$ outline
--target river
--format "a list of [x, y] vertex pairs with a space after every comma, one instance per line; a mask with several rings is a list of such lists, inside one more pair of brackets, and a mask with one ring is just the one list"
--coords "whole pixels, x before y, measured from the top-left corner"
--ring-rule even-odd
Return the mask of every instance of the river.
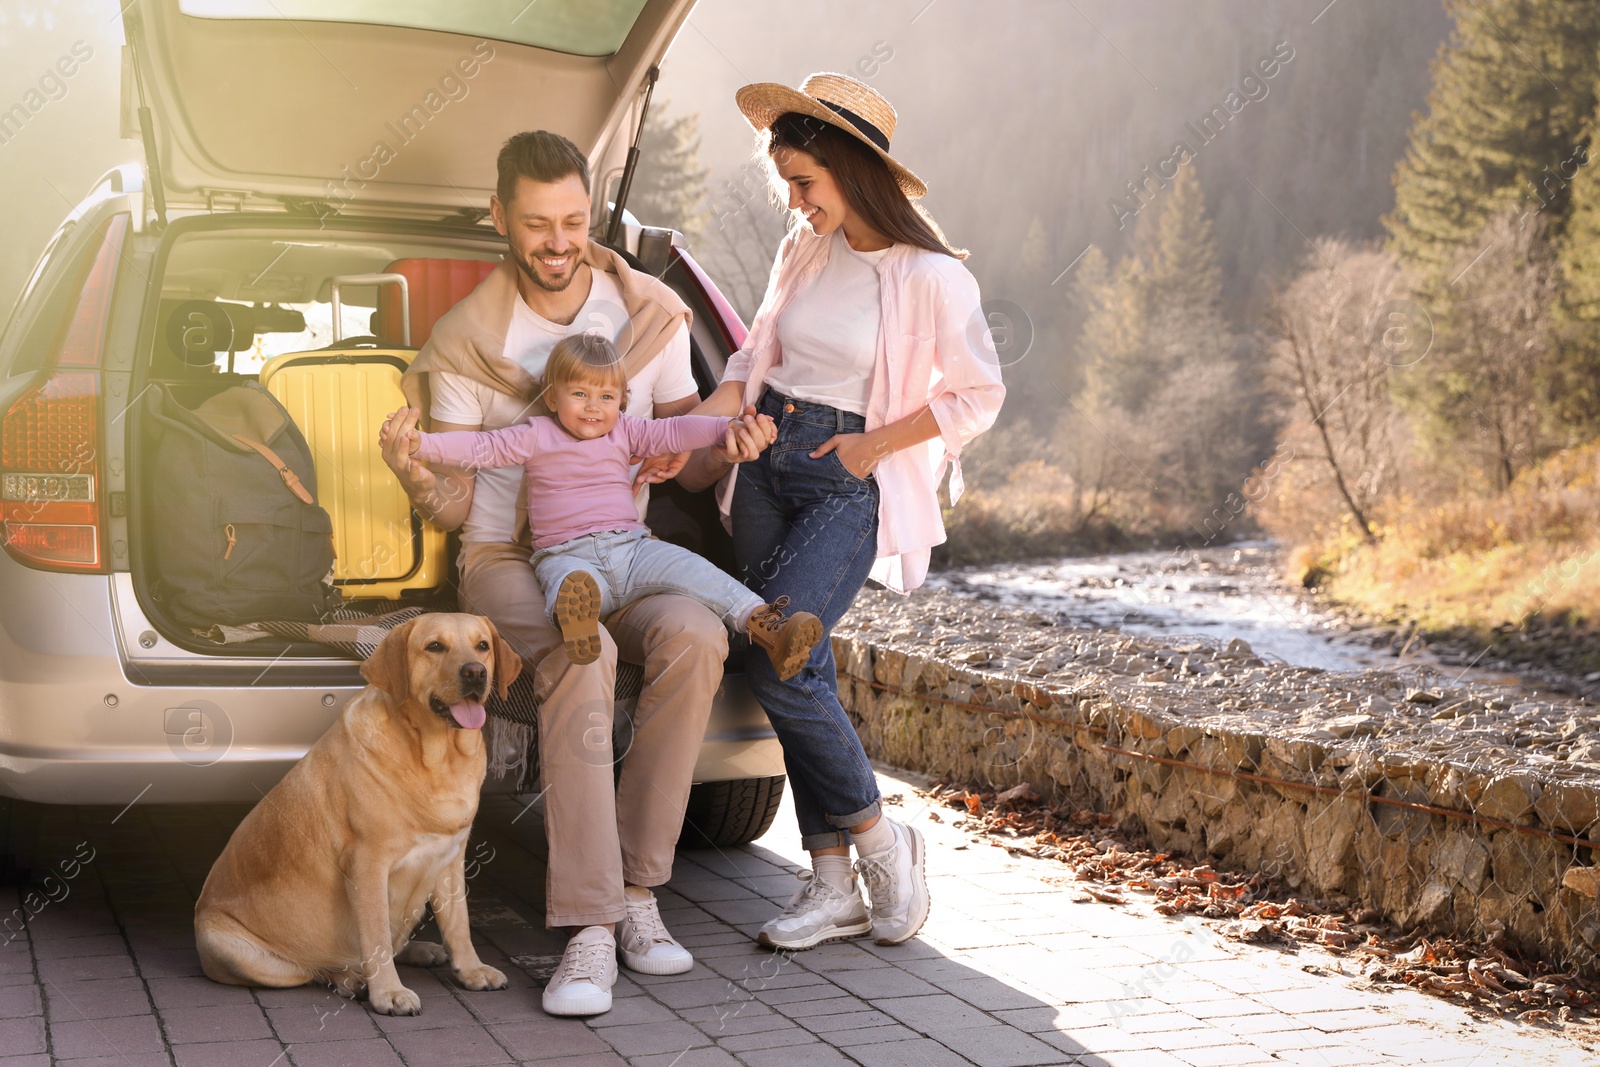
[[[1356, 670], [1397, 665], [1432, 666], [1455, 675], [1460, 669], [1440, 662], [1427, 652], [1408, 652], [1403, 662], [1389, 649], [1387, 635], [1379, 643], [1363, 639], [1345, 621], [1284, 580], [1279, 548], [1271, 542], [1254, 541], [1198, 550], [1166, 550], [1065, 558], [1053, 561], [972, 566], [933, 573], [927, 585], [970, 596], [1056, 614], [1070, 625], [1114, 630], [1137, 635], [1201, 636], [1225, 641], [1240, 637], [1256, 652], [1296, 665], [1334, 670]], [[1515, 684], [1518, 679], [1503, 674], [1473, 671], [1473, 680]]]

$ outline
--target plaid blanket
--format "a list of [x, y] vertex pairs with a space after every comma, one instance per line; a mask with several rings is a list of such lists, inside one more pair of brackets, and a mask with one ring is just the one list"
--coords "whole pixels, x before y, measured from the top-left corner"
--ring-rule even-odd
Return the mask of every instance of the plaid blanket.
[[[269, 621], [239, 626], [214, 626], [203, 635], [218, 644], [238, 644], [274, 636], [287, 640], [320, 644], [354, 660], [366, 660], [392, 629], [427, 612], [425, 608], [411, 607], [376, 615], [349, 606], [327, 614], [321, 623]], [[537, 721], [538, 702], [534, 695], [533, 671], [526, 669], [510, 687], [505, 700], [492, 691], [484, 705], [492, 718], [529, 729], [512, 731], [500, 730], [494, 734], [505, 743], [497, 746], [491, 738], [491, 771], [508, 766], [515, 768], [521, 764], [516, 757], [499, 757], [499, 750], [507, 746], [527, 748], [532, 743]], [[635, 699], [643, 689], [644, 669], [636, 664], [618, 663], [614, 699], [619, 702]]]

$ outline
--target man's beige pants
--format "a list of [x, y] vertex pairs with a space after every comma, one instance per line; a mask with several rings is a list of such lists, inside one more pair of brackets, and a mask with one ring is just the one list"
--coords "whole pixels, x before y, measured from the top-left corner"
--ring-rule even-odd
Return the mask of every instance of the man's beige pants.
[[[460, 557], [462, 610], [486, 615], [524, 659], [524, 669], [533, 672], [539, 703], [539, 755], [548, 845], [547, 926], [607, 925], [625, 917], [623, 885], [658, 886], [668, 881], [696, 760], [702, 744], [713, 697], [721, 681], [729, 640], [723, 623], [696, 599], [670, 594], [648, 596], [604, 619], [599, 660], [577, 667], [566, 658], [560, 633], [544, 615], [545, 602], [524, 545], [466, 541]], [[626, 752], [612, 752], [615, 665], [619, 658], [645, 667], [644, 688], [637, 701], [631, 745]], [[621, 774], [614, 788], [614, 764], [620, 760]]]

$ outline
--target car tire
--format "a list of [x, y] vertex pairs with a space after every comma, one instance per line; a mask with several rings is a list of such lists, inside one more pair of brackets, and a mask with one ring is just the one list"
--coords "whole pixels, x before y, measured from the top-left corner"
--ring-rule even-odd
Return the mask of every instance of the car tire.
[[747, 844], [762, 836], [770, 827], [781, 803], [785, 786], [785, 776], [775, 776], [701, 783], [692, 786], [679, 841], [680, 848], [734, 847]]

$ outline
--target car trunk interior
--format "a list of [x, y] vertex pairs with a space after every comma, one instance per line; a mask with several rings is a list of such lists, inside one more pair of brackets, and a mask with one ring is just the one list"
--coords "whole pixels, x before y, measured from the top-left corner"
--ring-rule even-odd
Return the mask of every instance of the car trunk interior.
[[[307, 219], [210, 217], [176, 222], [155, 261], [160, 284], [153, 286], [141, 333], [141, 374], [131, 395], [141, 398], [155, 386], [190, 410], [219, 392], [294, 364], [315, 362], [334, 378], [381, 360], [408, 361], [437, 318], [502, 257], [503, 240], [485, 226], [342, 222], [337, 229]], [[164, 519], [152, 501], [152, 486], [183, 473], [157, 468], [146, 403], [133, 403], [128, 414], [130, 557], [135, 590], [149, 620], [179, 647], [231, 656], [328, 656], [328, 647], [269, 637], [232, 644], [215, 643], [176, 620], [168, 607], [151, 534]], [[377, 613], [411, 605], [454, 611], [456, 536], [446, 539], [414, 523], [399, 539], [403, 546], [431, 536], [438, 565], [391, 582], [371, 583], [361, 568], [372, 543], [352, 531], [334, 567], [347, 604]], [[374, 465], [377, 432], [390, 400], [368, 411], [358, 426], [344, 427], [346, 441], [365, 433], [366, 456], [340, 458], [302, 424], [316, 462], [319, 502], [334, 514], [335, 528], [363, 529], [338, 513], [362, 508], [370, 498], [334, 483], [346, 466], [363, 464], [361, 479], [398, 500], [405, 522], [412, 518], [387, 469]], [[657, 535], [700, 552], [730, 569], [731, 551], [711, 493], [692, 494], [669, 482], [653, 491], [648, 521]], [[700, 391], [708, 392], [728, 353], [701, 317], [709, 313], [680, 267], [664, 275], [689, 301], [698, 321], [692, 346]], [[397, 268], [412, 275], [405, 302], [396, 283], [371, 284], [371, 275], [394, 275]], [[402, 301], [410, 309], [409, 335], [399, 309]], [[298, 424], [294, 397], [280, 394]], [[336, 279], [340, 323], [333, 322]], [[281, 382], [268, 380], [267, 389], [279, 395]]]

